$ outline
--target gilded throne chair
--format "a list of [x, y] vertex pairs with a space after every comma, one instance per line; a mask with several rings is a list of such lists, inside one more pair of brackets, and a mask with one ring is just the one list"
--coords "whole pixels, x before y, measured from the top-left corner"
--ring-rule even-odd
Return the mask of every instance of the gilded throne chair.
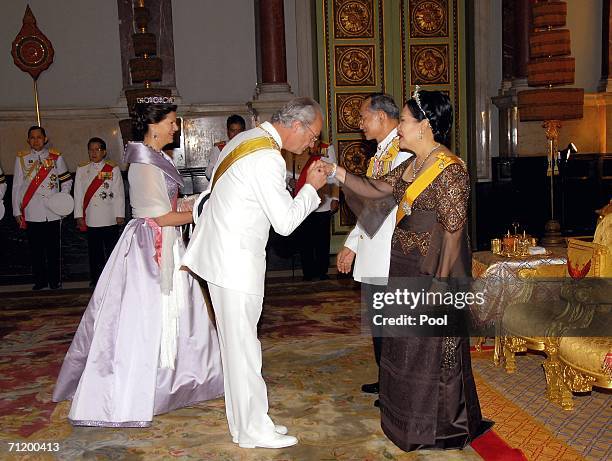
[[502, 350], [506, 371], [511, 373], [516, 370], [515, 353], [530, 351], [543, 351], [546, 357], [543, 365], [547, 383], [547, 397], [568, 411], [573, 408], [572, 392], [589, 392], [594, 387], [612, 389], [612, 338], [610, 334], [610, 317], [612, 313], [612, 212], [599, 221], [593, 242], [576, 239], [568, 239], [568, 265], [552, 265], [520, 270], [519, 276], [524, 282], [520, 296], [505, 310], [502, 321]]

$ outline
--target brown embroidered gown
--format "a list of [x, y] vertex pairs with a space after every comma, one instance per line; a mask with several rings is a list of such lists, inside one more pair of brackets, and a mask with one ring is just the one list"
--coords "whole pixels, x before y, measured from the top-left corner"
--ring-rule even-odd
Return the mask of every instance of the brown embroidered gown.
[[[406, 451], [421, 449], [447, 449], [462, 448], [493, 425], [490, 421], [483, 421], [471, 367], [468, 337], [414, 337], [384, 337], [380, 369], [380, 387], [381, 425], [384, 432], [397, 446]], [[468, 174], [462, 164], [451, 164], [414, 201], [411, 214], [403, 218], [396, 226], [392, 240], [389, 285], [400, 278], [434, 277], [466, 280], [471, 274], [471, 255], [467, 232], [467, 210], [470, 187]], [[392, 208], [400, 202], [409, 184], [401, 178], [409, 164], [414, 160], [414, 156], [377, 181], [348, 174], [344, 186], [347, 202], [359, 218], [360, 224], [372, 233]]]

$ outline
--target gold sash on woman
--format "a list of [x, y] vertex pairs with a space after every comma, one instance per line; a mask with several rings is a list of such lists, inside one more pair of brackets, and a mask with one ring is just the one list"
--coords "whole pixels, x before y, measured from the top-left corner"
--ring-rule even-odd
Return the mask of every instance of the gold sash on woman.
[[211, 192], [219, 178], [237, 161], [255, 152], [266, 149], [279, 150], [278, 144], [270, 137], [266, 136], [254, 138], [242, 142], [229, 154], [222, 160], [214, 174], [213, 181], [211, 188]]
[[416, 199], [438, 176], [447, 167], [453, 164], [464, 164], [460, 158], [453, 156], [449, 156], [443, 153], [440, 153], [436, 155], [437, 160], [412, 182], [406, 190], [398, 208], [396, 216], [396, 226], [405, 216], [410, 214], [412, 205]]

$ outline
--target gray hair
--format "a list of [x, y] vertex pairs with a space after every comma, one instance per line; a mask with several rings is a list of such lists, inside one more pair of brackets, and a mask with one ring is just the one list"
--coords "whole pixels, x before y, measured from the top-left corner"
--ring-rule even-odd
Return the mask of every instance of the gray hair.
[[370, 105], [369, 110], [374, 111], [372, 112], [380, 111], [384, 112], [388, 117], [392, 119], [399, 120], [400, 116], [400, 111], [393, 99], [389, 94], [381, 93], [374, 93], [365, 98], [370, 101]]
[[276, 124], [280, 124], [285, 127], [290, 127], [292, 123], [296, 121], [302, 124], [311, 125], [315, 120], [318, 114], [322, 116], [322, 112], [319, 103], [308, 97], [299, 97], [293, 99], [288, 102], [280, 109], [272, 115], [271, 123]]

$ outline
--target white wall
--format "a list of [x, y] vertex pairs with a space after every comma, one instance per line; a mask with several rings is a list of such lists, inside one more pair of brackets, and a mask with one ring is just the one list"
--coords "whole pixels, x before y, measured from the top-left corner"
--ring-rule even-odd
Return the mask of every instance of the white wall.
[[596, 92], [601, 75], [602, 16], [603, 0], [567, 0], [567, 27], [570, 31], [572, 56], [576, 58], [575, 86], [584, 88], [586, 94]]
[[[172, 2], [173, 16], [176, 77], [178, 90], [184, 104], [215, 103], [241, 103], [251, 100], [257, 83], [256, 64], [255, 18], [254, 0], [175, 0]], [[284, 9], [288, 82], [296, 95], [299, 91], [297, 69], [295, 0], [284, 0]]]
[[284, 11], [285, 31], [286, 53], [287, 75], [288, 84], [289, 83], [293, 93], [297, 96], [301, 96], [305, 94], [303, 89], [299, 87], [298, 71], [297, 48], [296, 9], [295, 1], [307, 1], [305, 0], [284, 0]]
[[254, 4], [253, 0], [175, 0], [172, 2], [173, 16], [176, 77], [178, 91], [186, 104], [195, 104], [209, 102], [245, 102], [251, 99], [257, 82], [256, 69], [255, 27]]
[[0, 108], [34, 108], [32, 77], [15, 66], [10, 51], [10, 45], [21, 28], [26, 5], [30, 5], [40, 30], [50, 39], [55, 51], [54, 61], [50, 68], [41, 75], [38, 81], [41, 109], [60, 107], [99, 107], [115, 105], [120, 95], [122, 84], [117, 8], [115, 0], [63, 0], [59, 1], [39, 0], [4, 0], [2, 4], [0, 18], [0, 41], [3, 51], [0, 55], [0, 80], [2, 87]]

